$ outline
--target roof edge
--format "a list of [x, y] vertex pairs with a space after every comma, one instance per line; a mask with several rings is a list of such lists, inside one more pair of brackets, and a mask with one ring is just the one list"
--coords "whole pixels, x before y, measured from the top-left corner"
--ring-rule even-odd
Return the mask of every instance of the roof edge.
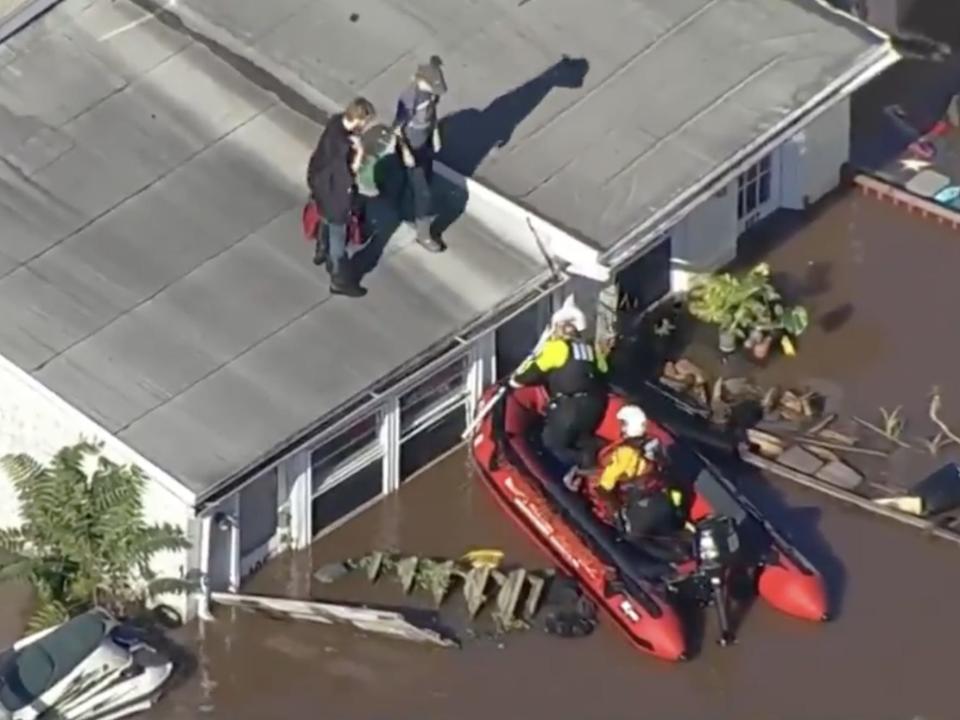
[[[565, 283], [567, 279], [547, 269], [536, 276], [511, 295], [477, 318], [459, 331], [443, 337], [433, 345], [322, 416], [315, 421], [268, 450], [230, 475], [195, 496], [194, 509], [199, 515], [209, 511], [226, 497], [238, 491], [309, 444], [317, 443], [333, 436], [367, 413], [371, 405], [381, 402], [385, 393], [402, 393], [445, 364], [453, 353], [462, 350], [466, 341], [461, 336], [470, 335], [472, 340], [495, 330], [502, 320], [508, 320]], [[389, 391], [381, 389], [383, 385], [390, 385]]]
[[[149, 460], [130, 445], [38, 380], [31, 374], [4, 356], [0, 354], [0, 371], [4, 371], [21, 381], [33, 392], [50, 402], [57, 408], [72, 416], [81, 428], [81, 434], [87, 433], [94, 438], [107, 439], [118, 444], [122, 449], [122, 453], [129, 456], [121, 460], [138, 466], [160, 485], [165, 490], [182, 502], [192, 507], [196, 501], [196, 495], [182, 482]], [[121, 458], [111, 458], [115, 462], [120, 462]], [[107, 454], [113, 453], [107, 449]]]
[[640, 249], [652, 238], [667, 230], [681, 220], [717, 189], [734, 179], [744, 168], [757, 161], [787, 136], [800, 131], [827, 110], [902, 58], [887, 39], [864, 54], [849, 70], [827, 86], [794, 112], [729, 158], [710, 174], [678, 195], [675, 199], [647, 220], [626, 233], [610, 247], [600, 253], [599, 261], [608, 267], [615, 268]]
[[24, 6], [7, 16], [0, 25], [0, 44], [4, 43], [34, 21], [64, 0], [27, 0]]

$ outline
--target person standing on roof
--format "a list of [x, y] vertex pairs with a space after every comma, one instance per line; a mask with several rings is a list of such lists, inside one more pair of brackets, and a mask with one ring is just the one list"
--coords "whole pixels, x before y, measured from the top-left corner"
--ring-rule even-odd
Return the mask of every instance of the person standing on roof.
[[511, 386], [546, 385], [550, 398], [542, 435], [543, 444], [557, 459], [571, 467], [564, 481], [594, 467], [598, 441], [594, 434], [604, 416], [608, 397], [606, 380], [607, 360], [584, 337], [587, 325], [585, 316], [578, 308], [565, 306], [555, 313], [551, 321], [551, 334], [537, 354], [522, 365], [510, 380]]
[[401, 205], [408, 188], [412, 191], [413, 207], [413, 220], [417, 234], [417, 241], [430, 252], [442, 252], [445, 248], [443, 241], [431, 230], [433, 165], [435, 157], [442, 147], [438, 124], [437, 105], [440, 98], [446, 92], [447, 88], [439, 57], [433, 56], [427, 64], [418, 66], [411, 85], [399, 96], [393, 127], [397, 137], [397, 153], [404, 168], [405, 180], [404, 186], [399, 195]]
[[365, 129], [375, 120], [375, 108], [366, 98], [358, 97], [347, 106], [344, 112], [333, 115], [327, 123], [308, 164], [307, 181], [312, 198], [317, 205], [323, 220], [323, 227], [318, 235], [314, 260], [315, 264], [326, 263], [331, 283], [331, 293], [360, 298], [367, 293], [360, 285], [347, 253], [347, 226], [357, 200], [356, 176], [363, 159], [363, 151], [360, 138]]

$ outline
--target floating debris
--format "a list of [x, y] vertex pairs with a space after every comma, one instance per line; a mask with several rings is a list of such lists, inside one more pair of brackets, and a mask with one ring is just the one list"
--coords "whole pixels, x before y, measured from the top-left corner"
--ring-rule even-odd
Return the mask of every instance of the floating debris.
[[495, 608], [491, 614], [499, 633], [526, 629], [539, 611], [546, 587], [555, 574], [553, 570], [532, 570], [516, 567], [505, 571], [499, 570], [504, 556], [501, 551], [484, 549], [469, 552], [458, 560], [429, 558], [414, 555], [406, 556], [378, 551], [372, 552], [360, 558], [327, 565], [316, 572], [315, 579], [328, 584], [354, 570], [362, 569], [371, 583], [388, 574], [395, 575], [405, 595], [416, 589], [427, 592], [438, 609], [459, 582], [469, 618], [474, 619], [495, 594]]

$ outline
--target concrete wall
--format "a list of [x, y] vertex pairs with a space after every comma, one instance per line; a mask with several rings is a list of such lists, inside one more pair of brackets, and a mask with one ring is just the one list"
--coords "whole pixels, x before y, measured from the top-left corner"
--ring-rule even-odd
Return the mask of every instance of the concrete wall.
[[[11, 363], [0, 357], [0, 454], [27, 452], [41, 462], [47, 461], [61, 447], [86, 439], [104, 442], [104, 455], [118, 464], [137, 464], [149, 477], [144, 502], [147, 522], [169, 523], [180, 528], [186, 533], [191, 532], [190, 521], [193, 517], [192, 496], [185, 488]], [[19, 519], [16, 497], [9, 477], [0, 469], [0, 527], [18, 525]], [[156, 555], [152, 569], [163, 575], [181, 578], [190, 568], [190, 551]], [[184, 597], [165, 597], [161, 599], [185, 615], [188, 603]]]

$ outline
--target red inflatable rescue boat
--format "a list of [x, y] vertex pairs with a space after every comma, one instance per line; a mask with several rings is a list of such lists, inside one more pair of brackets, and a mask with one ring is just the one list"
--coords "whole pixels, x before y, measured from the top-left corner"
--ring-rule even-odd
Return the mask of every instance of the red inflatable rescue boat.
[[[509, 389], [475, 430], [470, 451], [484, 481], [502, 507], [566, 572], [570, 573], [641, 650], [670, 662], [687, 659], [687, 644], [682, 620], [670, 600], [679, 585], [696, 575], [697, 556], [668, 560], [638, 543], [626, 541], [615, 527], [598, 515], [586, 495], [566, 489], [561, 479], [564, 470], [540, 448], [539, 436], [547, 399], [542, 387]], [[747, 546], [756, 550], [756, 557], [740, 561], [740, 568], [746, 567], [759, 595], [774, 608], [795, 617], [813, 621], [827, 620], [827, 600], [823, 580], [812, 564], [775, 529], [726, 477], [696, 451], [687, 448], [652, 420], [648, 422], [648, 434], [659, 441], [671, 459], [663, 471], [672, 481], [681, 480], [689, 488], [686, 519], [695, 527], [715, 518], [731, 518]], [[605, 416], [597, 432], [599, 441], [612, 444], [620, 440], [616, 413], [626, 402], [618, 396], [610, 395]], [[499, 388], [490, 388], [483, 399], [490, 403]], [[689, 477], [673, 477], [681, 472]]]

